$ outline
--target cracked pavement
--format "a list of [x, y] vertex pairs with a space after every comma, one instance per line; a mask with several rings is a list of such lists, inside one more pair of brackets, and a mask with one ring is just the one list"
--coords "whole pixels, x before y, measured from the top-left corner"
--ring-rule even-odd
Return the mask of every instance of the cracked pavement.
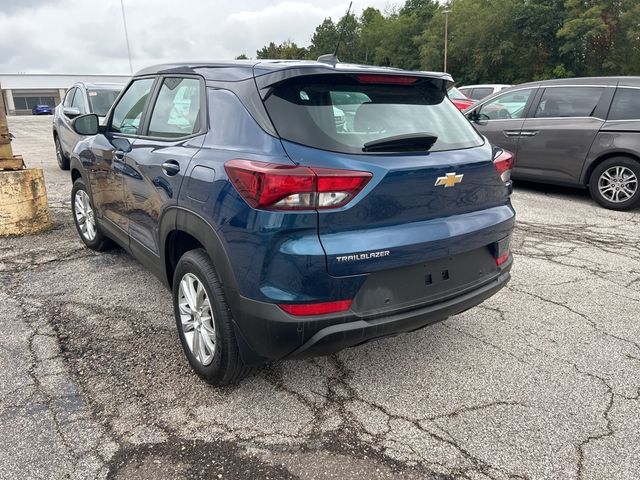
[[100, 254], [84, 249], [73, 226], [69, 204], [70, 178], [56, 167], [49, 117], [9, 117], [15, 152], [23, 155], [28, 165], [44, 167], [54, 228], [44, 235], [0, 240], [0, 478], [99, 478], [128, 479], [220, 478], [543, 479], [640, 479], [640, 211], [614, 212], [597, 207], [584, 192], [545, 186], [516, 185], [513, 201], [519, 215], [512, 246], [515, 257], [511, 283], [497, 295], [472, 310], [416, 332], [376, 341], [327, 357], [269, 364], [238, 386], [216, 389], [202, 382], [191, 371], [180, 349], [172, 313], [170, 293], [149, 273], [120, 249]]

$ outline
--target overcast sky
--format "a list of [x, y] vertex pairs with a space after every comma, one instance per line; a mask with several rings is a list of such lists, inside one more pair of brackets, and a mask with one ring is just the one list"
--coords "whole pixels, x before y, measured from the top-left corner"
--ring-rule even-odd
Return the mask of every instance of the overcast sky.
[[[256, 50], [270, 41], [280, 42], [290, 39], [302, 46], [308, 45], [315, 28], [326, 16], [336, 20], [345, 13], [349, 0], [296, 1], [292, 0], [242, 0], [230, 1], [208, 0], [124, 0], [134, 71], [155, 63], [171, 61], [230, 59], [243, 53], [254, 59]], [[129, 73], [120, 0], [0, 0], [0, 73], [34, 72], [63, 73]], [[352, 9], [358, 14], [369, 5], [384, 11], [403, 0], [355, 0]]]

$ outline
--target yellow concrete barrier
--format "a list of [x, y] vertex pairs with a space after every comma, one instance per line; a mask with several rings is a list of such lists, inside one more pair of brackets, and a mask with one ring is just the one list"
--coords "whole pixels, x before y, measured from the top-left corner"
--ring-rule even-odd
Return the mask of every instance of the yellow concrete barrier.
[[48, 206], [46, 188], [43, 170], [38, 168], [9, 171], [0, 171], [0, 236], [26, 235], [38, 233], [51, 228], [51, 219]]

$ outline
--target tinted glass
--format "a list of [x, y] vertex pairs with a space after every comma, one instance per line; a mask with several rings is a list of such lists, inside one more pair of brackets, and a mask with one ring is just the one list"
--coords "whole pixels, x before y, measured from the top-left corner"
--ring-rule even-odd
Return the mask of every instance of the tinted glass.
[[91, 90], [91, 89], [87, 91], [91, 112], [103, 117], [107, 114], [110, 107], [115, 101], [121, 90], [119, 89], [99, 89]]
[[67, 93], [64, 100], [63, 106], [66, 107], [70, 107], [72, 103], [74, 93], [76, 89], [75, 88], [71, 88]]
[[604, 89], [599, 87], [556, 87], [552, 88], [546, 88], [536, 111], [535, 117], [541, 118], [560, 117], [589, 117], [593, 115]]
[[448, 90], [448, 95], [450, 99], [455, 99], [466, 100], [467, 98], [461, 91], [454, 87], [453, 87]]
[[119, 132], [129, 134], [137, 134], [140, 127], [140, 122], [144, 107], [154, 81], [154, 79], [149, 78], [133, 81], [114, 109], [111, 124], [111, 131]]
[[466, 97], [469, 98], [471, 98], [470, 95], [472, 91], [472, 89], [466, 88], [462, 88], [458, 90]]
[[614, 97], [608, 117], [609, 120], [623, 120], [640, 119], [640, 89], [634, 88], [627, 88], [619, 87], [616, 92]]
[[84, 99], [84, 95], [83, 95], [81, 90], [80, 89], [76, 89], [76, 93], [75, 94], [72, 102], [71, 107], [76, 108], [80, 111], [81, 115], [87, 113], [86, 110]]
[[196, 133], [200, 130], [200, 81], [193, 78], [165, 78], [156, 101], [150, 120], [148, 135], [171, 138], [187, 136]]
[[479, 100], [484, 98], [492, 94], [493, 92], [493, 88], [474, 88], [472, 92], [471, 97], [473, 99]]
[[264, 102], [280, 136], [287, 140], [320, 149], [344, 153], [363, 153], [365, 144], [374, 141], [407, 134], [426, 134], [436, 136], [437, 140], [429, 150], [434, 151], [464, 148], [481, 145], [482, 139], [448, 99], [436, 83], [429, 79], [421, 79], [410, 85], [359, 83], [354, 77], [339, 75], [320, 75], [314, 76], [297, 77], [276, 87]]
[[501, 95], [485, 103], [478, 111], [479, 114], [484, 115], [482, 118], [491, 120], [502, 119], [514, 119], [523, 118], [526, 104], [534, 89], [525, 89], [511, 92]]

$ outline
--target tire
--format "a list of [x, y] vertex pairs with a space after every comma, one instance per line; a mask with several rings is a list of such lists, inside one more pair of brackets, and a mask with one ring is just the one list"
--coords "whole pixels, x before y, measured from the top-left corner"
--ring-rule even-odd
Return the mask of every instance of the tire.
[[[249, 374], [254, 369], [244, 364], [240, 356], [232, 322], [231, 312], [227, 305], [224, 293], [212, 262], [204, 249], [195, 249], [184, 254], [177, 264], [173, 280], [173, 295], [174, 311], [179, 337], [185, 354], [193, 370], [208, 383], [218, 386], [236, 383]], [[193, 288], [189, 294], [189, 283]], [[198, 301], [188, 301], [195, 297]], [[195, 308], [191, 308], [192, 303], [196, 303]]]
[[54, 140], [56, 152], [56, 156], [59, 168], [63, 170], [70, 170], [70, 162], [68, 157], [64, 155], [58, 135], [54, 135]]
[[614, 157], [604, 161], [595, 168], [590, 177], [589, 188], [592, 198], [603, 207], [614, 210], [628, 210], [640, 205], [640, 162], [627, 157]]
[[[78, 178], [73, 185], [71, 197], [71, 204], [74, 221], [78, 234], [85, 245], [89, 248], [96, 251], [103, 251], [113, 247], [112, 241], [102, 233], [95, 217], [92, 200], [90, 195], [82, 178]], [[93, 228], [89, 230], [92, 221]], [[84, 216], [84, 222], [80, 219]]]

